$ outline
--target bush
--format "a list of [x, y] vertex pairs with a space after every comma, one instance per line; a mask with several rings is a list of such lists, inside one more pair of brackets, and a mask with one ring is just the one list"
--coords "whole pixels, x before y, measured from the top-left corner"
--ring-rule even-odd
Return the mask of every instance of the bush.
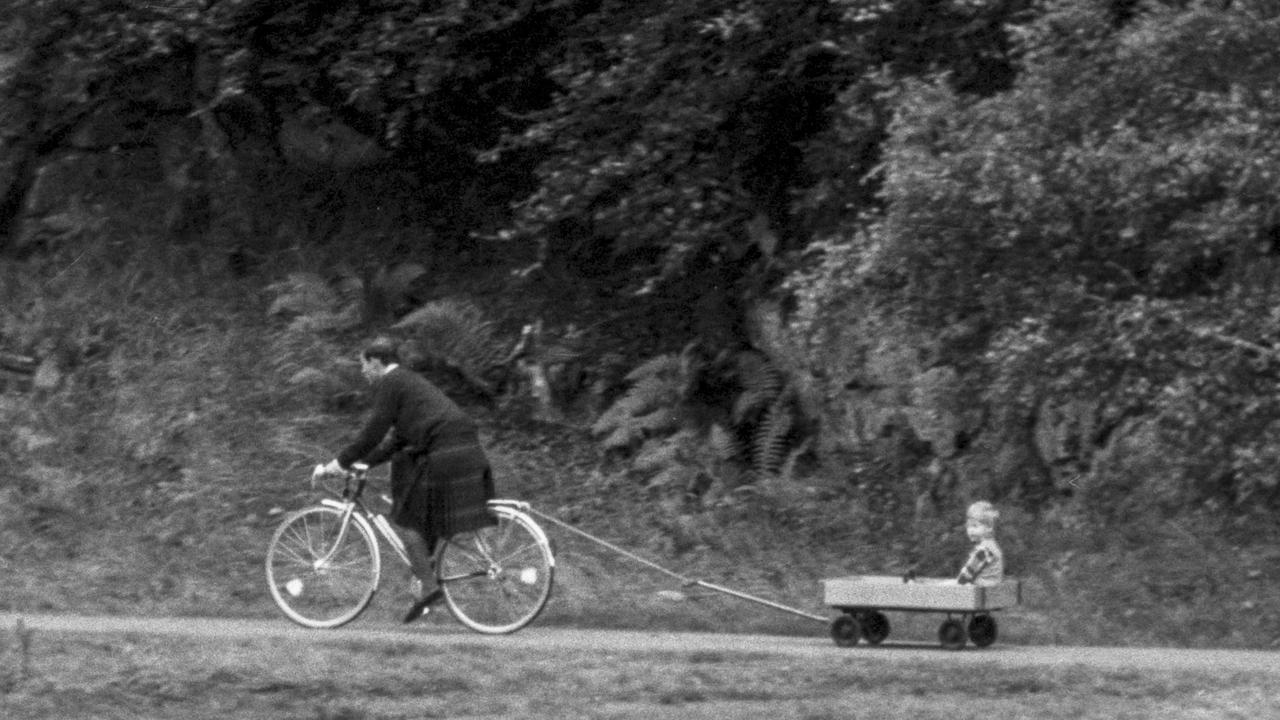
[[[1132, 487], [1128, 475], [1158, 473], [1159, 504], [1187, 508], [1207, 498], [1230, 503], [1276, 503], [1280, 450], [1274, 437], [1280, 412], [1272, 387], [1278, 372], [1271, 275], [1277, 264], [1271, 200], [1280, 190], [1280, 87], [1266, 68], [1280, 61], [1280, 50], [1269, 39], [1280, 21], [1273, 10], [1160, 7], [1118, 27], [1103, 3], [1059, 3], [1022, 30], [1022, 73], [1010, 90], [981, 100], [959, 96], [943, 82], [903, 82], [892, 92], [896, 111], [881, 170], [885, 211], [848, 236], [817, 246], [822, 258], [792, 278], [802, 333], [815, 353], [814, 375], [828, 380], [832, 393], [848, 393], [871, 350], [891, 333], [903, 338], [929, 366], [954, 365], [967, 383], [981, 389], [985, 422], [966, 440], [971, 452], [991, 452], [1007, 444], [1001, 435], [1052, 404], [1102, 399], [1093, 436], [1079, 438], [1078, 466], [1048, 467], [1028, 440], [1016, 440], [1066, 494], [1067, 477], [1083, 473], [1092, 487]], [[1151, 457], [1164, 456], [1170, 464], [1121, 466], [1101, 459], [1127, 442], [1123, 430], [1132, 418], [1147, 422]], [[851, 434], [834, 412], [835, 434]], [[1092, 491], [1078, 496], [1101, 500], [1107, 493]]]

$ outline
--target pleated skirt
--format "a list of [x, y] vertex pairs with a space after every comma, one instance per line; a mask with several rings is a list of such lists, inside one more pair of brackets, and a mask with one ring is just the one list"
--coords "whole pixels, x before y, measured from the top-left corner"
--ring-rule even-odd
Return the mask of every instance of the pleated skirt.
[[466, 427], [441, 433], [426, 452], [403, 451], [392, 458], [391, 485], [393, 504], [390, 517], [397, 525], [420, 529], [432, 550], [438, 541], [459, 533], [477, 529], [497, 523], [487, 507], [487, 502], [494, 497], [494, 484], [489, 463], [474, 428]]

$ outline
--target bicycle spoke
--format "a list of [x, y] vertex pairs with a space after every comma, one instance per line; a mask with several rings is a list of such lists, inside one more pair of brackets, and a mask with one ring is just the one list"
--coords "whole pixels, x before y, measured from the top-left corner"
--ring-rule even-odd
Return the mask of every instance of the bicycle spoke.
[[311, 558], [305, 556], [294, 549], [294, 548], [282, 545], [281, 550], [286, 553], [288, 559], [295, 561], [298, 564], [304, 566], [310, 566], [312, 562]]
[[314, 553], [317, 547], [313, 537], [313, 532], [312, 525], [309, 519], [304, 517], [302, 524], [301, 532], [303, 533], [303, 540], [307, 548]]
[[477, 551], [483, 558], [486, 563], [493, 563], [493, 555], [492, 544], [484, 534], [477, 532], [474, 536], [475, 547]]
[[454, 544], [453, 547], [476, 564], [488, 565], [490, 562], [489, 558], [484, 554], [483, 549], [479, 547], [479, 541], [476, 539], [472, 539], [476, 547], [475, 551], [462, 544]]
[[535, 540], [508, 553], [501, 558], [497, 560], [497, 564], [501, 566], [506, 564], [516, 557], [524, 553], [531, 551], [536, 552], [540, 552], [540, 546]]
[[295, 529], [290, 527], [286, 537], [291, 541], [289, 547], [295, 547], [302, 548], [310, 552], [313, 550], [310, 540], [305, 533], [305, 528], [299, 528]]

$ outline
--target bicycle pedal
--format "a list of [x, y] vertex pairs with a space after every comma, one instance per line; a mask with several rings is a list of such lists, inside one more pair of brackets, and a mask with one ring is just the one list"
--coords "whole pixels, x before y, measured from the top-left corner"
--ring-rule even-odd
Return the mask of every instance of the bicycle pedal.
[[431, 608], [420, 601], [414, 604], [402, 619], [404, 624], [409, 624], [424, 618], [430, 613]]
[[415, 602], [403, 618], [403, 622], [407, 624], [421, 619], [427, 616], [430, 612], [433, 605], [441, 600], [443, 596], [443, 592], [438, 589], [428, 595]]

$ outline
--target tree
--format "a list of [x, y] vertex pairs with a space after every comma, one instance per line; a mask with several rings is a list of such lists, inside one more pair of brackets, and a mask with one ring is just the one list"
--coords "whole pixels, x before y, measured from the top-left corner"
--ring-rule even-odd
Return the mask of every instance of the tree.
[[[521, 205], [510, 235], [544, 242], [546, 256], [600, 272], [631, 268], [642, 281], [677, 277], [688, 268], [719, 264], [751, 269], [804, 246], [818, 225], [831, 216], [862, 212], [875, 200], [861, 179], [873, 165], [886, 118], [874, 108], [876, 79], [883, 66], [908, 74], [943, 68], [955, 71], [962, 92], [991, 92], [1010, 80], [1004, 26], [1027, 2], [973, 3], [933, 0], [811, 2], [796, 0], [773, 2], [706, 0], [678, 3], [650, 0], [643, 2], [604, 2], [572, 28], [551, 75], [558, 87], [552, 104], [531, 127], [510, 138], [503, 148], [538, 152], [538, 187]], [[840, 112], [854, 112], [861, 117], [836, 132]], [[841, 96], [859, 105], [853, 109], [836, 103]]]
[[[290, 190], [269, 167], [282, 161], [317, 161], [303, 169], [314, 177], [345, 177], [353, 167], [370, 167], [388, 184], [413, 185], [397, 192], [406, 199], [446, 186], [453, 197], [461, 188], [503, 205], [512, 189], [529, 187], [519, 156], [500, 166], [480, 166], [475, 158], [508, 129], [526, 124], [521, 115], [548, 102], [549, 87], [538, 64], [542, 54], [559, 40], [559, 29], [594, 4], [587, 0], [410, 3], [374, 0], [352, 4], [250, 0], [177, 0], [161, 3], [124, 3], [111, 0], [19, 0], [0, 10], [10, 33], [3, 52], [15, 60], [0, 81], [7, 111], [0, 130], [7, 170], [0, 192], [0, 229], [7, 232], [17, 219], [38, 168], [67, 147], [68, 139], [97, 118], [118, 118], [114, 124], [131, 129], [195, 117], [211, 119], [252, 167], [236, 180], [247, 184], [260, 174], [260, 195], [280, 195]], [[125, 132], [102, 143], [114, 152], [147, 141], [147, 132]], [[437, 203], [437, 213], [456, 206], [474, 210], [465, 203]]]
[[528, 159], [516, 154], [497, 164], [480, 164], [477, 157], [495, 144], [502, 133], [516, 131], [528, 124], [524, 115], [548, 104], [551, 88], [545, 74], [544, 56], [557, 48], [565, 28], [598, 3], [594, 0], [451, 0], [429, 3], [376, 0], [351, 4], [230, 0], [219, 5], [214, 20], [225, 70], [222, 98], [245, 99], [242, 125], [257, 133], [276, 131], [289, 118], [313, 125], [341, 125], [377, 145], [382, 150], [376, 169], [383, 181], [394, 180], [400, 200], [443, 195], [449, 200], [428, 203], [434, 221], [445, 221], [460, 238], [476, 230], [477, 204], [504, 207], [515, 193], [529, 190]]
[[[1254, 5], [1224, 10], [1217, 4], [1190, 3], [1187, 8], [1154, 6], [1117, 25], [1109, 3], [1056, 3], [1045, 16], [1021, 29], [1021, 73], [1011, 90], [983, 99], [961, 97], [943, 82], [908, 82], [895, 97], [896, 116], [884, 149], [882, 196], [886, 210], [865, 232], [834, 248], [827, 269], [802, 284], [816, 322], [823, 304], [841, 310], [828, 324], [875, 306], [900, 309], [914, 327], [952, 342], [939, 360], [978, 368], [992, 404], [1043, 402], [1046, 397], [1103, 398], [1104, 432], [1118, 432], [1128, 417], [1154, 422], [1182, 474], [1165, 480], [1178, 493], [1224, 492], [1228, 498], [1275, 490], [1280, 461], [1280, 408], [1272, 388], [1278, 376], [1272, 274], [1280, 256], [1273, 199], [1280, 190], [1280, 86], [1272, 70], [1280, 60], [1275, 42], [1280, 16], [1271, 6]], [[840, 307], [851, 285], [860, 293], [852, 307]]]
[[[0, 250], [9, 243], [39, 166], [70, 147], [72, 137], [96, 118], [113, 117], [117, 126], [127, 128], [165, 116], [180, 117], [191, 109], [193, 87], [192, 76], [200, 32], [201, 0], [135, 5], [105, 0], [13, 0], [0, 11], [0, 23], [9, 28], [0, 51], [11, 58], [11, 65], [0, 77], [0, 94], [6, 110], [0, 120]], [[99, 146], [91, 142], [87, 150], [111, 153], [138, 139], [127, 133]]]

